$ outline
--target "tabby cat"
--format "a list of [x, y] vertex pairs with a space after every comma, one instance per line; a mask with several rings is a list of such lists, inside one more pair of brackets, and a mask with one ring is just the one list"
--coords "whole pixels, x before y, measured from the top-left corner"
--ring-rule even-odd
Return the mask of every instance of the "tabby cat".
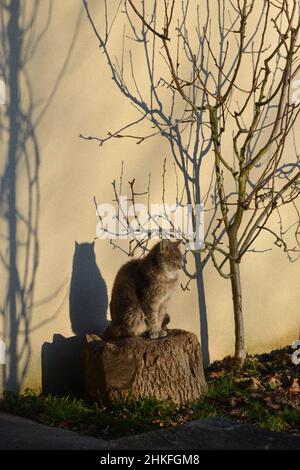
[[123, 265], [117, 274], [113, 287], [110, 305], [111, 323], [104, 333], [104, 338], [126, 337], [146, 335], [153, 339], [167, 335], [166, 326], [171, 320], [165, 308], [178, 279], [178, 273], [182, 265], [182, 254], [179, 248], [181, 240], [173, 242], [165, 239], [157, 243], [143, 259], [134, 259]]

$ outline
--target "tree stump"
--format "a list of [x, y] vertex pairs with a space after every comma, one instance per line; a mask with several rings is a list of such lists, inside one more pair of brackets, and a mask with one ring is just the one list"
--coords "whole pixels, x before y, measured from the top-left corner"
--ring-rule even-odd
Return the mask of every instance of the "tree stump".
[[175, 403], [182, 404], [195, 400], [206, 390], [206, 383], [203, 370], [201, 350], [196, 334], [181, 330], [169, 330], [167, 336], [156, 340], [140, 337], [118, 339], [105, 341], [95, 335], [86, 335], [85, 342], [85, 371], [86, 391], [91, 398], [107, 403], [117, 399], [130, 397], [134, 398], [153, 397], [162, 400], [171, 400]]

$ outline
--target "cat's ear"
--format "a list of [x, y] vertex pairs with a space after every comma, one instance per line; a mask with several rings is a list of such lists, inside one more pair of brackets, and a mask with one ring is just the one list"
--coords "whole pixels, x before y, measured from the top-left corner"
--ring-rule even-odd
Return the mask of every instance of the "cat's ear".
[[79, 244], [76, 240], [75, 242], [75, 246], [76, 248], [80, 245]]
[[94, 241], [90, 243], [90, 246], [94, 248], [95, 244], [95, 241]]
[[169, 246], [169, 240], [166, 239], [162, 239], [160, 243], [160, 251], [163, 253], [165, 253], [167, 250]]

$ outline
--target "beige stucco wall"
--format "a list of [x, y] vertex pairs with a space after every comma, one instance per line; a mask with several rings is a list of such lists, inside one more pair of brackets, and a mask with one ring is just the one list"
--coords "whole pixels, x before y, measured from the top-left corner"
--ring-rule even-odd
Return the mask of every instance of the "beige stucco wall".
[[[40, 197], [39, 223], [38, 228], [39, 258], [35, 281], [34, 302], [28, 340], [31, 346], [29, 365], [22, 383], [22, 387], [41, 388], [41, 351], [43, 343], [52, 341], [53, 335], [58, 333], [66, 337], [74, 336], [70, 324], [68, 299], [75, 242], [89, 242], [93, 240], [97, 221], [93, 201], [94, 194], [98, 201], [109, 202], [112, 198], [111, 181], [119, 175], [121, 162], [125, 160], [126, 179], [136, 178], [142, 185], [146, 184], [148, 172], [154, 174], [153, 198], [159, 197], [161, 187], [160, 178], [163, 159], [170, 154], [168, 145], [162, 138], [156, 137], [137, 146], [132, 140], [121, 139], [112, 140], [101, 148], [94, 142], [88, 142], [79, 138], [79, 134], [102, 136], [136, 116], [134, 109], [114, 86], [106, 63], [98, 48], [89, 24], [83, 14], [75, 39], [74, 30], [79, 12], [82, 8], [81, 2], [73, 0], [54, 0], [51, 22], [27, 68], [38, 113], [42, 108], [60, 72], [72, 41], [73, 47], [55, 93], [36, 129], [40, 160], [39, 179]], [[282, 250], [274, 248], [270, 253], [247, 255], [242, 268], [242, 276], [244, 291], [246, 343], [248, 353], [268, 350], [291, 343], [299, 336], [299, 307], [300, 301], [299, 278], [299, 263], [289, 264]], [[205, 270], [205, 286], [208, 318], [210, 359], [214, 360], [233, 353], [234, 344], [232, 307], [229, 281], [221, 278], [210, 264]], [[172, 327], [190, 330], [199, 335], [199, 315], [195, 288], [192, 284], [191, 291], [183, 293], [179, 288], [171, 301]], [[97, 262], [108, 289], [109, 294], [116, 271], [127, 259], [122, 253], [111, 248], [107, 242], [97, 240], [95, 247]], [[24, 176], [25, 168], [21, 166], [18, 175], [17, 193], [20, 201], [27, 198]], [[111, 39], [117, 49], [120, 39], [116, 33]], [[1, 232], [6, 233], [5, 220], [1, 219]], [[1, 283], [2, 299], [5, 295], [6, 283]], [[3, 145], [0, 151], [4, 158], [7, 148]], [[7, 277], [7, 272], [2, 268], [1, 279]]]

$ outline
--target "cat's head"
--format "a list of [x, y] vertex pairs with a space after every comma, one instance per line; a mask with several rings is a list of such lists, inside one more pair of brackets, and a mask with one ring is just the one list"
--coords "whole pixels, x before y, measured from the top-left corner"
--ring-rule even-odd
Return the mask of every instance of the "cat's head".
[[90, 243], [89, 242], [79, 243], [76, 240], [75, 242], [75, 256], [78, 257], [82, 257], [94, 259], [95, 257], [94, 246], [94, 242]]
[[161, 268], [166, 271], [176, 271], [182, 268], [182, 263], [183, 255], [180, 249], [180, 245], [183, 240], [177, 240], [174, 242], [164, 239], [157, 243], [154, 248], [155, 252], [157, 261]]

